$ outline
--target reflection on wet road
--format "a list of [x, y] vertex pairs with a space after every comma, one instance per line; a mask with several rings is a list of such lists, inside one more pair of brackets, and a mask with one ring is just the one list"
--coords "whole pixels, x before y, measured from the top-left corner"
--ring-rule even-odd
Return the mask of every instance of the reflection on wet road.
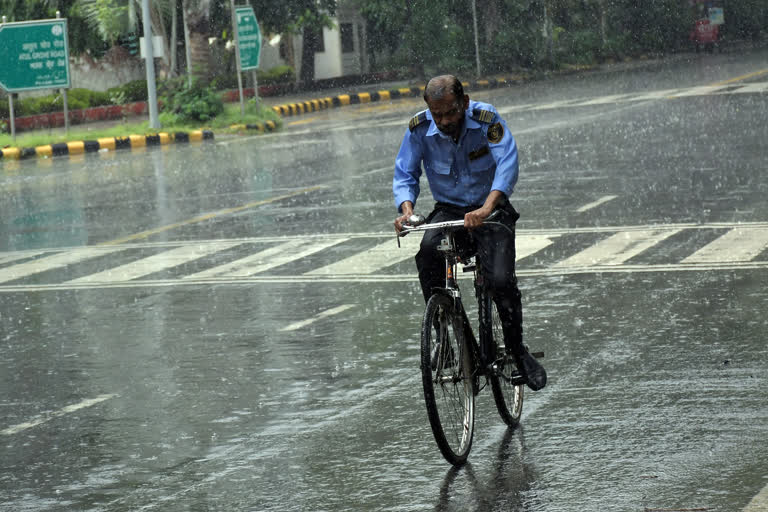
[[[544, 391], [527, 393], [521, 429], [506, 431], [487, 391], [478, 397], [476, 438], [468, 466], [448, 468], [433, 442], [423, 403], [419, 367], [419, 326], [424, 308], [411, 259], [419, 240], [407, 237], [399, 251], [392, 235], [391, 170], [393, 155], [418, 101], [326, 111], [281, 134], [126, 154], [101, 154], [78, 160], [2, 163], [0, 188], [0, 510], [393, 510], [479, 511], [706, 510], [758, 510], [766, 487], [768, 355], [763, 307], [768, 296], [768, 182], [764, 179], [767, 98], [759, 76], [724, 85], [713, 85], [761, 68], [766, 52], [745, 55], [719, 55], [609, 74], [577, 76], [476, 94], [503, 110], [521, 148], [521, 178], [512, 200], [522, 215], [517, 236], [527, 344], [545, 352], [550, 381]], [[418, 206], [425, 212], [432, 202], [427, 195]]]

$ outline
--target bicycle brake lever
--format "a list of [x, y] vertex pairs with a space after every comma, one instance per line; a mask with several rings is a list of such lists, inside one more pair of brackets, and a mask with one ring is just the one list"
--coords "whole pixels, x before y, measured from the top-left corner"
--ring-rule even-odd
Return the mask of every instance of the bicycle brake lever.
[[501, 210], [495, 210], [483, 221], [492, 221], [498, 217], [501, 213]]

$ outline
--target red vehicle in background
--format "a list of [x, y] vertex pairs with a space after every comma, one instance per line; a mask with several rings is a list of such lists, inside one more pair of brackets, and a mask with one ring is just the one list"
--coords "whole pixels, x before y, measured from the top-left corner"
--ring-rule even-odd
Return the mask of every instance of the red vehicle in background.
[[701, 19], [696, 21], [693, 30], [691, 31], [690, 38], [694, 45], [697, 53], [703, 48], [709, 53], [713, 52], [716, 45], [719, 50], [719, 25], [711, 23], [709, 19]]

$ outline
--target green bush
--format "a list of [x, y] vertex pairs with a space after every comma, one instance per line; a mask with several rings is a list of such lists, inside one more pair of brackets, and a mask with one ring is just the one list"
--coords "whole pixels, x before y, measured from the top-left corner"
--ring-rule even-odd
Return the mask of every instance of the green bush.
[[292, 67], [287, 65], [280, 66], [277, 66], [266, 71], [265, 72], [257, 71], [257, 78], [260, 85], [268, 85], [284, 83], [291, 83], [295, 82], [295, 73]]
[[590, 64], [596, 61], [596, 57], [601, 51], [602, 44], [599, 33], [589, 30], [576, 30], [574, 31], [566, 31], [560, 32], [556, 42], [557, 49], [556, 52], [558, 62], [570, 64]]
[[[290, 84], [295, 82], [295, 73], [292, 67], [286, 65], [282, 65], [270, 69], [266, 71], [257, 70], [257, 78], [259, 86], [279, 84]], [[217, 76], [212, 82], [213, 85], [216, 90], [222, 90], [237, 89], [238, 85], [236, 72]], [[244, 72], [243, 79], [243, 85], [245, 88], [246, 80], [251, 78], [248, 75], [250, 71]]]
[[187, 84], [187, 77], [166, 81], [161, 85], [160, 98], [163, 112], [177, 115], [176, 120], [182, 122], [206, 122], [214, 118], [224, 110], [224, 105], [221, 96], [217, 94], [212, 86], [207, 87], [201, 86], [199, 82], [193, 82], [191, 88]]
[[86, 108], [111, 104], [109, 92], [92, 91], [88, 89], [80, 88], [69, 89], [67, 94], [68, 98], [68, 102], [71, 108], [73, 101], [86, 107], [76, 107], [79, 108]]
[[147, 84], [146, 80], [135, 80], [119, 86], [108, 89], [106, 93], [112, 103], [117, 104], [142, 101], [146, 101], [148, 98]]

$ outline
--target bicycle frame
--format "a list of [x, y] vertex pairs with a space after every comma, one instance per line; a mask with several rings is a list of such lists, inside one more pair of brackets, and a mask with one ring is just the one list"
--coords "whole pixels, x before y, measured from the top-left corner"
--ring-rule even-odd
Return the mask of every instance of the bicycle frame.
[[489, 356], [493, 351], [493, 340], [488, 338], [491, 321], [487, 314], [486, 308], [482, 308], [482, 301], [490, 300], [484, 289], [482, 276], [473, 261], [464, 266], [463, 272], [474, 271], [474, 284], [480, 312], [480, 343], [476, 338], [462, 301], [461, 293], [456, 276], [458, 271], [459, 256], [454, 238], [453, 230], [464, 227], [464, 220], [457, 220], [411, 226], [404, 226], [405, 234], [398, 235], [400, 236], [416, 231], [426, 231], [432, 229], [440, 229], [445, 237], [436, 249], [445, 255], [445, 286], [441, 288], [434, 288], [432, 293], [438, 293], [448, 296], [452, 300], [455, 310], [460, 313], [463, 321], [465, 336], [469, 342], [473, 352], [472, 357], [475, 364], [475, 372], [486, 373], [486, 366], [492, 363]]
[[[437, 445], [446, 460], [455, 465], [463, 464], [469, 455], [474, 431], [475, 397], [486, 385], [491, 388], [496, 407], [503, 421], [512, 429], [519, 424], [523, 401], [523, 385], [526, 381], [515, 368], [516, 364], [503, 347], [497, 345], [503, 340], [497, 306], [493, 304], [490, 294], [486, 288], [482, 265], [479, 269], [473, 260], [462, 261], [463, 255], [457, 246], [454, 230], [465, 227], [463, 220], [425, 224], [419, 218], [420, 224], [405, 225], [398, 234], [398, 238], [411, 232], [440, 229], [443, 235], [437, 248], [445, 258], [445, 282], [443, 287], [434, 287], [427, 302], [421, 332], [421, 372], [428, 417]], [[479, 308], [479, 329], [480, 342], [476, 339], [463, 304], [457, 276], [459, 262], [464, 264], [463, 272], [473, 271], [475, 292]], [[497, 222], [490, 222], [491, 216], [483, 223], [505, 225]], [[481, 384], [480, 377], [485, 377], [485, 382]]]

